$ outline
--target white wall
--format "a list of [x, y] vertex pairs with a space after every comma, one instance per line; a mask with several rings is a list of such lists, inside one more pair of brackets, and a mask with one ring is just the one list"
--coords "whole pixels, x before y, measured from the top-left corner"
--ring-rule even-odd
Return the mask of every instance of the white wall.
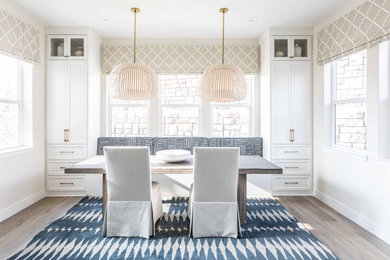
[[[389, 220], [390, 212], [390, 160], [377, 160], [377, 143], [379, 142], [377, 132], [378, 119], [377, 112], [377, 78], [378, 66], [377, 62], [378, 46], [368, 50], [368, 151], [368, 156], [362, 156], [349, 154], [344, 151], [339, 151], [329, 146], [327, 139], [330, 128], [326, 106], [326, 89], [324, 85], [324, 66], [319, 66], [315, 61], [313, 67], [313, 105], [314, 153], [314, 190], [315, 196], [363, 227], [390, 244], [390, 224]], [[363, 0], [352, 0], [313, 28], [315, 34], [325, 26], [348, 12], [363, 2]], [[316, 57], [317, 47], [316, 36], [314, 39], [314, 54]]]
[[2, 155], [0, 158], [0, 175], [1, 179], [0, 186], [0, 222], [14, 214], [45, 196], [45, 183], [44, 179], [45, 167], [45, 133], [46, 129], [45, 124], [45, 84], [44, 75], [45, 71], [44, 54], [44, 30], [42, 21], [24, 9], [16, 5], [10, 0], [0, 0], [0, 8], [21, 19], [38, 29], [41, 33], [40, 37], [41, 59], [42, 63], [33, 67], [33, 148], [26, 150], [22, 153], [6, 156]]

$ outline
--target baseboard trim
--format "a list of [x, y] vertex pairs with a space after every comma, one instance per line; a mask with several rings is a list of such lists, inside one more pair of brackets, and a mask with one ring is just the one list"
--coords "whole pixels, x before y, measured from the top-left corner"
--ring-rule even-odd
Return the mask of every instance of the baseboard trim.
[[8, 218], [12, 216], [31, 205], [36, 202], [44, 198], [46, 193], [44, 189], [41, 190], [19, 201], [4, 209], [0, 211], [0, 222], [1, 222]]
[[326, 194], [319, 191], [320, 190], [314, 189], [314, 197], [315, 197], [329, 206], [341, 214], [357, 224], [365, 229], [385, 242], [390, 245], [390, 234], [386, 233], [386, 229], [379, 226], [371, 220], [366, 217], [353, 209], [350, 208], [337, 200]]

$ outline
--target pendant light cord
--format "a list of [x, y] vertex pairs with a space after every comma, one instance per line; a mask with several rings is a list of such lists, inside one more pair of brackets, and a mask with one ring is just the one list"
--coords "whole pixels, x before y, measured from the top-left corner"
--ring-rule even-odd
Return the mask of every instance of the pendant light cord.
[[135, 13], [134, 14], [134, 52], [133, 50], [134, 55], [133, 60], [135, 64], [136, 62], [136, 14], [141, 11], [137, 8], [133, 7], [132, 9], [131, 7], [131, 12]]
[[136, 63], [136, 15], [137, 11], [135, 9], [134, 11], [134, 63]]
[[222, 33], [222, 64], [224, 64], [224, 34], [225, 18], [225, 12], [223, 12], [223, 26], [222, 30], [223, 28]]
[[222, 35], [222, 64], [224, 64], [224, 40], [225, 32], [224, 34], [225, 28], [224, 29], [225, 25], [225, 13], [229, 12], [227, 8], [222, 8], [218, 11], [223, 14], [223, 18]]

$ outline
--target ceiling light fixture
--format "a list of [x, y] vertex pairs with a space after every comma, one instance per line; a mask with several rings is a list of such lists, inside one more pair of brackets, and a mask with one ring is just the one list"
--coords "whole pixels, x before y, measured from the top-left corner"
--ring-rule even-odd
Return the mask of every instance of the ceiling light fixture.
[[149, 100], [155, 97], [157, 93], [157, 81], [155, 73], [153, 69], [145, 65], [140, 64], [136, 64], [136, 14], [141, 11], [137, 8], [131, 8], [131, 10], [134, 14], [134, 51], [133, 64], [127, 63], [118, 65], [114, 67], [110, 74], [110, 82], [112, 94], [112, 98], [118, 99], [129, 100]]
[[209, 67], [204, 71], [201, 82], [200, 87], [200, 94], [203, 99], [208, 101], [223, 102], [229, 102], [242, 100], [246, 97], [247, 91], [245, 76], [243, 72], [240, 67], [233, 65], [228, 65], [224, 64], [224, 36], [225, 14], [229, 10], [226, 8], [222, 8], [218, 11], [223, 14], [222, 42], [222, 65], [214, 65]]

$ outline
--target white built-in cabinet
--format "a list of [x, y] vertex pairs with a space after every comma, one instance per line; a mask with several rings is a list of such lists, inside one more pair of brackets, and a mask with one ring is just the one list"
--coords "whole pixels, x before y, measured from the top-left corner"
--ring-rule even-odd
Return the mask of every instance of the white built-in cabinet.
[[[95, 131], [90, 130], [96, 126], [90, 124], [92, 118], [100, 115], [100, 109], [92, 110], [88, 103], [100, 103], [98, 102], [91, 102], [90, 97], [98, 96], [90, 93], [90, 91], [95, 91], [100, 92], [100, 85], [96, 84], [92, 87], [90, 81], [89, 59], [86, 52], [87, 48], [87, 35], [69, 35], [56, 34], [47, 36], [47, 81], [46, 79], [47, 97], [47, 178], [46, 183], [48, 196], [62, 196], [67, 195], [71, 196], [88, 194], [88, 178], [84, 175], [66, 175], [63, 170], [67, 167], [85, 159], [92, 154], [88, 154], [89, 147], [96, 148], [96, 139], [91, 139], [96, 132], [96, 138], [100, 132], [100, 128]], [[93, 55], [100, 55], [98, 51]], [[97, 112], [97, 116], [92, 114]]]
[[271, 136], [273, 144], [284, 144], [288, 143], [307, 144], [311, 143], [311, 61], [273, 61], [271, 65], [272, 102], [271, 103], [272, 118], [271, 122], [273, 131]]
[[66, 59], [70, 58], [75, 59], [86, 59], [87, 55], [87, 36], [83, 35], [49, 35], [47, 39], [47, 59]]
[[312, 72], [311, 49], [311, 35], [306, 35], [302, 36], [298, 35], [272, 35], [272, 31], [270, 35], [263, 40], [263, 46], [270, 46], [268, 55], [266, 50], [262, 50], [262, 55], [269, 57], [269, 61], [263, 61], [262, 67], [269, 65], [269, 70], [263, 69], [264, 74], [262, 77], [269, 75], [269, 81], [265, 80], [266, 86], [260, 86], [265, 89], [269, 88], [269, 91], [264, 91], [263, 102], [267, 103], [266, 99], [270, 99], [269, 111], [264, 109], [265, 113], [269, 113], [269, 126], [263, 126], [263, 131], [270, 134], [266, 137], [265, 143], [268, 147], [267, 158], [277, 165], [283, 168], [283, 175], [273, 175], [271, 181], [272, 195], [306, 195], [312, 193]]
[[47, 82], [48, 86], [47, 93], [47, 103], [48, 107], [47, 116], [48, 125], [47, 138], [49, 144], [87, 144], [87, 87], [88, 81], [87, 62], [83, 60], [49, 60], [47, 63]]
[[271, 54], [272, 60], [311, 60], [311, 36], [273, 36], [271, 43]]

